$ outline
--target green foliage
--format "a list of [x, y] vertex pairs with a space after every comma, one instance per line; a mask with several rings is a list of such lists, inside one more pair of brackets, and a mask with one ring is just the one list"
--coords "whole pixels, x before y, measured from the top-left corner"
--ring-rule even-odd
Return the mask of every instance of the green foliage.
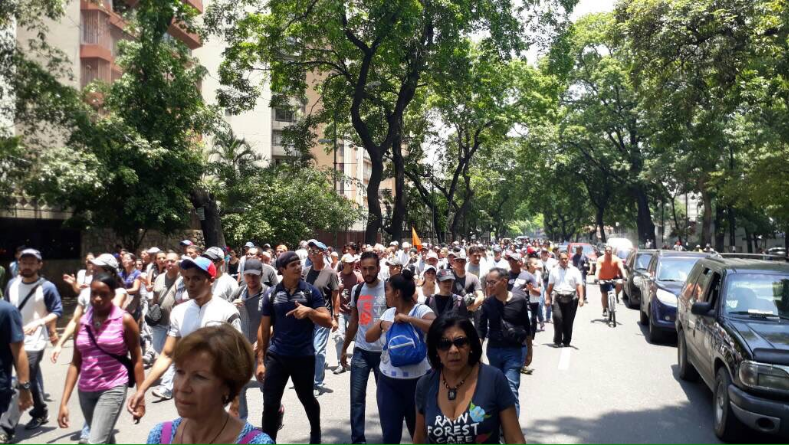
[[232, 246], [239, 246], [248, 240], [255, 240], [261, 243], [284, 243], [289, 246], [295, 245], [318, 230], [343, 230], [359, 219], [360, 211], [354, 203], [336, 194], [329, 180], [328, 172], [312, 169], [306, 169], [283, 164], [258, 170], [255, 174], [244, 178], [241, 195], [249, 198], [239, 210], [222, 215], [222, 224], [227, 242]]

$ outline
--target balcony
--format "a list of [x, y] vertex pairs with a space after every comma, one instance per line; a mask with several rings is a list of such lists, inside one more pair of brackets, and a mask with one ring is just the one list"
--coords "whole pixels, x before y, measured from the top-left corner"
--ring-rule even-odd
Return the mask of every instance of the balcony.
[[81, 42], [80, 55], [81, 58], [99, 58], [111, 63], [113, 59], [112, 53], [114, 45], [109, 22], [109, 16], [102, 11], [93, 9], [81, 11], [81, 28], [82, 30], [80, 44]]
[[80, 66], [81, 70], [80, 74], [81, 82], [81, 88], [85, 88], [92, 81], [96, 80], [108, 83], [111, 83], [113, 78], [112, 68], [112, 64], [108, 61], [97, 58], [93, 58], [91, 59], [83, 59]]

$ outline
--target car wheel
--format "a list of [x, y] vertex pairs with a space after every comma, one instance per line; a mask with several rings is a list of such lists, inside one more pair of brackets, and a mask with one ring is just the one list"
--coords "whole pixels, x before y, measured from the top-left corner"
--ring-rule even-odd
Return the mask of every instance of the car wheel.
[[747, 428], [737, 417], [733, 412], [729, 398], [728, 389], [731, 383], [731, 379], [726, 368], [722, 366], [717, 370], [714, 390], [713, 394], [714, 424], [715, 434], [722, 440], [729, 442], [738, 442], [741, 435]]
[[658, 327], [655, 326], [653, 322], [654, 318], [650, 317], [648, 319], [648, 328], [649, 326], [648, 335], [648, 341], [653, 344], [661, 342], [663, 339], [663, 334]]
[[688, 362], [687, 345], [684, 330], [678, 330], [678, 346], [677, 350], [678, 354], [678, 366], [680, 379], [687, 381], [696, 381], [699, 376], [697, 371], [693, 365]]

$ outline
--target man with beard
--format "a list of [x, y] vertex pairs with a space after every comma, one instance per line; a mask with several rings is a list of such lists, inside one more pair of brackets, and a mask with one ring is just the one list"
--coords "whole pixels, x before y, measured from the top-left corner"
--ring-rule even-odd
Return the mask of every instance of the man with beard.
[[341, 357], [341, 363], [343, 367], [348, 367], [347, 350], [351, 341], [355, 340], [355, 346], [351, 363], [351, 420], [352, 444], [365, 443], [365, 415], [367, 384], [371, 370], [377, 383], [379, 372], [380, 359], [383, 347], [383, 339], [370, 343], [365, 340], [366, 332], [377, 323], [384, 312], [387, 308], [384, 281], [379, 279], [379, 272], [380, 266], [377, 255], [373, 252], [364, 252], [361, 257], [360, 264], [364, 283], [355, 286], [351, 292], [351, 316], [344, 341]]
[[43, 394], [43, 384], [40, 380], [39, 368], [49, 336], [47, 332], [47, 326], [54, 323], [62, 314], [62, 305], [61, 298], [54, 284], [38, 275], [43, 265], [41, 253], [34, 249], [26, 249], [21, 252], [18, 262], [19, 268], [19, 275], [10, 282], [6, 290], [5, 295], [11, 304], [18, 309], [22, 316], [24, 339], [24, 347], [28, 360], [29, 368], [30, 388], [33, 399], [33, 409], [29, 412], [32, 418], [24, 428], [28, 430], [36, 429], [48, 422], [48, 411]]

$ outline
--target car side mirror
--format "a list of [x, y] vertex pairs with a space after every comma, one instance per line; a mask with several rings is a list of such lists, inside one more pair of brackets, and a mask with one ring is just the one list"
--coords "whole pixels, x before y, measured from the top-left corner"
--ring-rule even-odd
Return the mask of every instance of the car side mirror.
[[713, 310], [714, 310], [712, 302], [697, 302], [692, 305], [691, 309], [691, 313], [695, 315], [702, 316], [713, 316]]

